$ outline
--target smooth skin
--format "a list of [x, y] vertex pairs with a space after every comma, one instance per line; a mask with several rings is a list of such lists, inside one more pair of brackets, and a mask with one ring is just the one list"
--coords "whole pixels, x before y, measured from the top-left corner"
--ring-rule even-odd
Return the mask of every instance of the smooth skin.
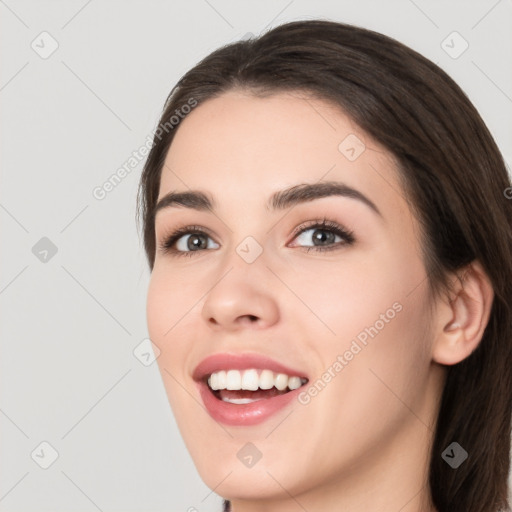
[[[454, 293], [431, 300], [428, 291], [428, 278], [422, 256], [420, 227], [404, 197], [391, 154], [360, 129], [337, 107], [299, 93], [279, 93], [261, 99], [247, 91], [233, 90], [199, 105], [181, 122], [165, 161], [158, 199], [171, 191], [203, 190], [214, 198], [217, 207], [214, 213], [176, 206], [159, 211], [155, 223], [157, 245], [173, 230], [191, 224], [209, 231], [202, 250], [191, 250], [185, 234], [175, 246], [194, 254], [178, 255], [158, 249], [148, 291], [147, 318], [150, 337], [161, 351], [158, 362], [169, 401], [184, 440], [203, 481], [219, 495], [231, 499], [234, 512], [315, 510], [357, 512], [433, 511], [427, 484], [429, 453], [447, 366], [463, 361], [478, 346], [489, 317], [493, 293], [487, 276], [477, 262], [464, 269], [463, 280], [453, 275]], [[302, 371], [316, 381], [346, 352], [357, 335], [372, 325], [396, 302], [403, 307], [305, 406], [297, 401], [257, 426], [237, 427], [220, 425], [205, 411], [191, 374], [198, 363], [213, 352], [261, 353]], [[338, 196], [319, 198], [278, 212], [264, 207], [272, 193], [296, 184], [336, 180], [358, 190], [377, 206], [381, 216], [358, 199]], [[335, 237], [332, 250], [320, 252], [314, 244], [313, 228], [294, 236], [296, 227], [325, 217], [354, 232], [355, 242], [350, 245]], [[247, 263], [235, 250], [247, 236], [253, 237], [264, 251], [253, 263]], [[338, 148], [349, 134], [357, 136], [367, 148], [352, 162]], [[239, 450], [250, 441], [263, 455], [250, 469], [236, 457]]]

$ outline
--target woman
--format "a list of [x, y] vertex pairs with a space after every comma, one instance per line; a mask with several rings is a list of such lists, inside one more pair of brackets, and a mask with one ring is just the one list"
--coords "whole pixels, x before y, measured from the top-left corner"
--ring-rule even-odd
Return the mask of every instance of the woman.
[[168, 98], [140, 181], [139, 200], [145, 247], [151, 273], [147, 302], [147, 320], [151, 340], [160, 348], [159, 367], [178, 426], [201, 477], [224, 501], [226, 511], [346, 510], [495, 512], [510, 509], [507, 499], [512, 401], [512, 314], [509, 302], [512, 291], [512, 207], [507, 195], [510, 183], [502, 156], [479, 114], [459, 87], [437, 66], [397, 41], [366, 29], [329, 21], [311, 20], [284, 24], [257, 38], [230, 44], [212, 53], [182, 77]]

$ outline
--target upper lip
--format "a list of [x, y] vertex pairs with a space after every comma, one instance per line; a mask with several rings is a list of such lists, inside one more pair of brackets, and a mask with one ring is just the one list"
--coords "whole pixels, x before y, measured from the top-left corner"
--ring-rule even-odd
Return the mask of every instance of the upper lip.
[[279, 362], [261, 354], [245, 353], [217, 353], [207, 357], [200, 362], [195, 369], [192, 376], [194, 380], [199, 381], [204, 379], [208, 376], [217, 371], [234, 369], [241, 370], [254, 368], [255, 369], [268, 369], [276, 373], [283, 373], [289, 376], [295, 376], [308, 378], [304, 372], [287, 366]]

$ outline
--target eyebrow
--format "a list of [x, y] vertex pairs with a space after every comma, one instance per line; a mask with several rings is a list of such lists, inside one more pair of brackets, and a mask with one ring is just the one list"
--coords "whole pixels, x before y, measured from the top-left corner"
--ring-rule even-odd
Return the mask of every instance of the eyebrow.
[[[382, 215], [376, 204], [359, 191], [341, 182], [333, 181], [313, 183], [312, 184], [304, 183], [296, 185], [286, 189], [275, 192], [270, 198], [266, 205], [267, 210], [273, 211], [286, 209], [301, 203], [308, 202], [316, 199], [333, 196], [341, 196], [353, 199], [359, 200], [381, 217]], [[183, 207], [193, 209], [200, 211], [209, 211], [213, 213], [216, 208], [216, 203], [213, 197], [206, 193], [199, 190], [191, 190], [180, 192], [172, 191], [163, 196], [156, 205], [153, 212], [153, 218], [155, 218], [157, 213], [165, 208], [176, 207]]]

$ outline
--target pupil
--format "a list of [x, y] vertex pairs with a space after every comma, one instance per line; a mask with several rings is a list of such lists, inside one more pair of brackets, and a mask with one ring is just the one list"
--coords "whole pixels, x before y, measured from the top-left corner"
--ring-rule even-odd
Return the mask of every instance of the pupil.
[[204, 236], [202, 240], [201, 239], [202, 235], [198, 234], [196, 234], [190, 236], [187, 242], [187, 248], [189, 249], [193, 249], [202, 248], [201, 246], [201, 242], [204, 242]]
[[[334, 234], [328, 231], [320, 230], [322, 229], [318, 229], [314, 231], [313, 235], [314, 241], [318, 241], [322, 243], [334, 243]], [[327, 232], [327, 237], [326, 235]]]

